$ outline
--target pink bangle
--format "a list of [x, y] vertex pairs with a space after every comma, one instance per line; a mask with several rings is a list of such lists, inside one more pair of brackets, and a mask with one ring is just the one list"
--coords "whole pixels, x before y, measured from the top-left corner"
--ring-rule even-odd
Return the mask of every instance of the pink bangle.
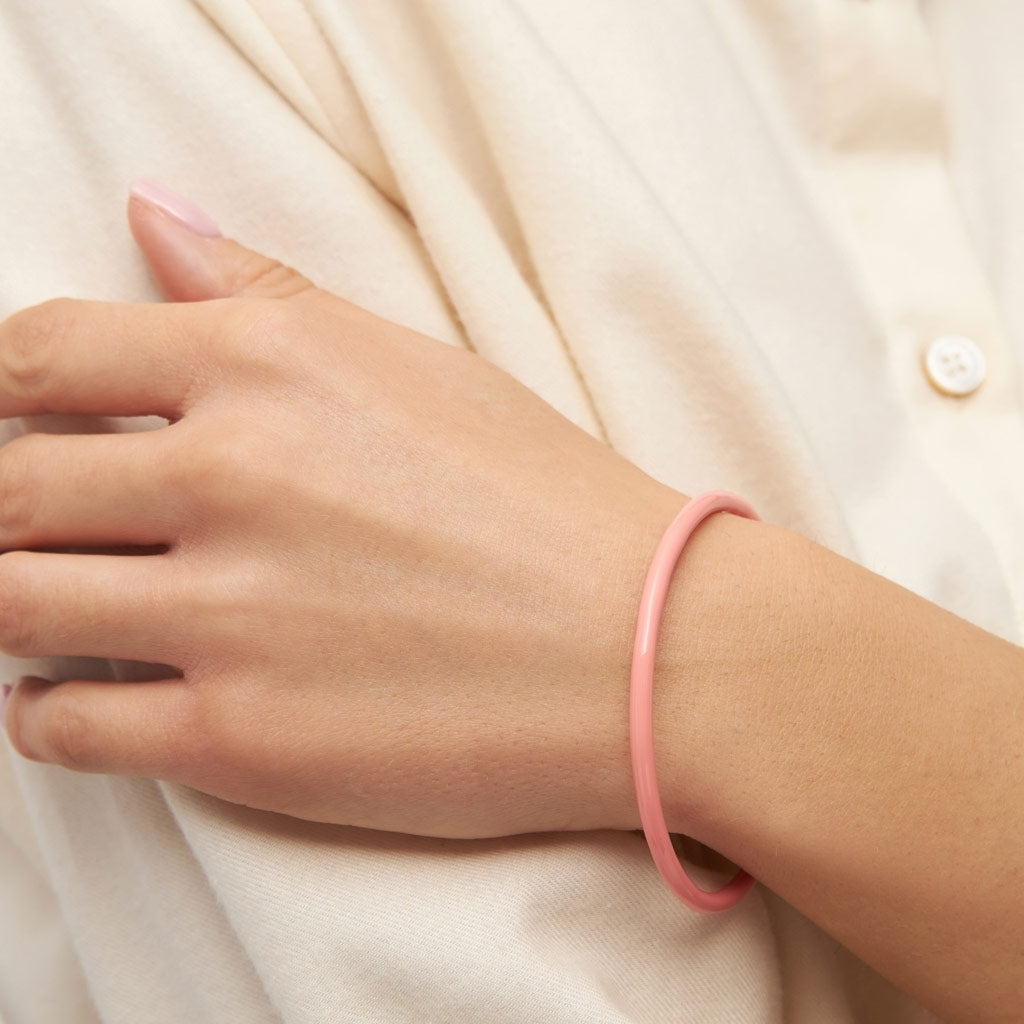
[[630, 714], [630, 742], [633, 775], [641, 823], [655, 864], [663, 878], [678, 898], [693, 909], [708, 913], [729, 909], [739, 902], [756, 881], [742, 869], [721, 889], [711, 892], [699, 888], [687, 874], [674, 851], [664, 817], [656, 779], [653, 739], [653, 677], [658, 630], [671, 577], [684, 546], [698, 525], [714, 512], [729, 511], [757, 521], [761, 518], [745, 500], [727, 491], [709, 491], [690, 500], [669, 526], [657, 548], [645, 581], [640, 604], [631, 675]]

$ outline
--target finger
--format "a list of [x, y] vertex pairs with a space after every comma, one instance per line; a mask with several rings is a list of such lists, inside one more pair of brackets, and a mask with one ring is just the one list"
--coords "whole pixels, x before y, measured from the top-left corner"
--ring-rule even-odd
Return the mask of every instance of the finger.
[[176, 678], [140, 683], [80, 680], [55, 683], [35, 678], [20, 679], [9, 699], [5, 719], [8, 735], [14, 748], [24, 757], [84, 772], [97, 772], [184, 781], [190, 777], [198, 760], [195, 749], [197, 730], [191, 728], [195, 705], [193, 688], [183, 679]]
[[177, 504], [162, 482], [160, 468], [167, 464], [169, 453], [164, 430], [115, 435], [23, 435], [0, 448], [0, 551], [19, 548], [145, 546], [172, 544], [178, 537]]
[[213, 221], [193, 203], [159, 183], [139, 178], [132, 184], [128, 210], [131, 230], [164, 294], [174, 301], [190, 301], [239, 296], [286, 299], [316, 291], [315, 287], [295, 270], [222, 236]]
[[17, 657], [82, 656], [148, 662], [178, 666], [185, 649], [183, 630], [191, 620], [181, 596], [176, 596], [176, 576], [169, 555], [123, 556], [66, 554], [14, 551], [0, 555], [0, 650]]
[[209, 308], [201, 306], [94, 302], [61, 298], [19, 311], [0, 324], [0, 418], [48, 413], [126, 416], [158, 415], [172, 420], [180, 418], [191, 405], [199, 382], [209, 375], [215, 352], [211, 340], [216, 337]]

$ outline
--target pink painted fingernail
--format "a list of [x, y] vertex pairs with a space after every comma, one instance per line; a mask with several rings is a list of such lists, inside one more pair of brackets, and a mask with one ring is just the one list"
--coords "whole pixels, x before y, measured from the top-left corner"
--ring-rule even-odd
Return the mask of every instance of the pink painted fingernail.
[[217, 226], [208, 215], [193, 203], [166, 186], [149, 179], [139, 178], [131, 183], [130, 194], [155, 207], [177, 220], [191, 231], [201, 236], [213, 238], [222, 236]]

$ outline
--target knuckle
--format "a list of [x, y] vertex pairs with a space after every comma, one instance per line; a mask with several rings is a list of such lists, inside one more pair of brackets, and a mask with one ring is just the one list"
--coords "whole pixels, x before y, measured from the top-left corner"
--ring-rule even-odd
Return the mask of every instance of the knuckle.
[[287, 376], [301, 360], [305, 347], [312, 343], [313, 335], [305, 322], [304, 312], [296, 305], [268, 299], [239, 300], [231, 333], [231, 355], [235, 364], [243, 368], [247, 386], [272, 384]]
[[261, 360], [269, 358], [275, 361], [285, 351], [286, 341], [294, 330], [294, 311], [285, 304], [270, 300], [250, 300], [246, 304], [244, 325], [237, 338], [243, 354], [254, 360]]
[[49, 704], [41, 725], [42, 745], [46, 752], [46, 760], [68, 769], [87, 772], [101, 762], [101, 754], [96, 741], [96, 733], [86, 706], [79, 696], [70, 692], [65, 694], [54, 693], [45, 704]]
[[48, 653], [38, 650], [36, 610], [32, 592], [26, 583], [26, 576], [19, 570], [24, 552], [5, 552], [0, 557], [0, 649], [10, 655], [23, 657], [38, 656]]
[[234, 293], [240, 295], [254, 295], [264, 298], [276, 300], [291, 298], [316, 289], [313, 285], [291, 268], [275, 260], [270, 260], [258, 253], [250, 253], [237, 265], [232, 283]]
[[0, 346], [0, 366], [10, 385], [21, 393], [37, 394], [53, 376], [56, 366], [54, 352], [71, 329], [75, 305], [74, 299], [57, 298], [16, 313], [6, 321]]
[[40, 451], [41, 443], [36, 435], [25, 435], [5, 445], [0, 451], [0, 538], [9, 541], [25, 536], [32, 527], [39, 499], [34, 479], [35, 467], [44, 464], [45, 456]]
[[182, 495], [187, 506], [220, 508], [248, 498], [260, 474], [260, 461], [266, 459], [266, 451], [260, 447], [253, 436], [239, 431], [221, 431], [212, 436], [204, 436], [201, 444], [197, 442], [183, 446], [169, 462], [167, 471], [173, 488]]
[[252, 722], [238, 715], [236, 702], [226, 699], [222, 687], [209, 687], [197, 701], [192, 711], [189, 754], [195, 764], [201, 764], [208, 777], [217, 779], [219, 795], [227, 799], [237, 797], [244, 803], [244, 792], [248, 786], [251, 791], [254, 760], [259, 754], [260, 744], [253, 740]]

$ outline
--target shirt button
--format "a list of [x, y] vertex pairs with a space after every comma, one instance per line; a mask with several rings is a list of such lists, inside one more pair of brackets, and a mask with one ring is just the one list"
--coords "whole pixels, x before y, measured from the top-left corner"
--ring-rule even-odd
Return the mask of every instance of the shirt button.
[[924, 358], [924, 368], [930, 383], [939, 391], [947, 395], [964, 396], [974, 392], [985, 379], [987, 368], [985, 356], [980, 347], [971, 339], [961, 335], [947, 334], [935, 338], [927, 348]]

